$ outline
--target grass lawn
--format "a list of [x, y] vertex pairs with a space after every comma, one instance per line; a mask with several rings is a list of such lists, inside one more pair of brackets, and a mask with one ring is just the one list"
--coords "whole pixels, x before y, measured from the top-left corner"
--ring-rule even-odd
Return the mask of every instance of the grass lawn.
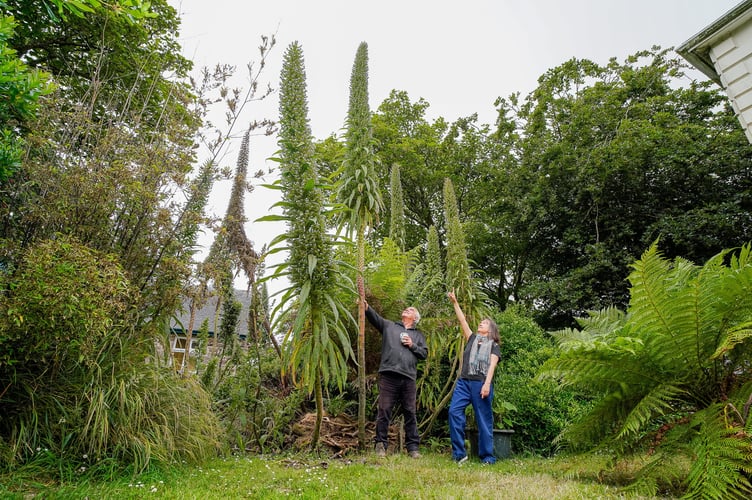
[[244, 498], [272, 499], [291, 498], [318, 499], [363, 499], [370, 498], [415, 499], [600, 499], [645, 498], [630, 494], [624, 489], [600, 483], [598, 478], [607, 461], [596, 457], [524, 458], [509, 458], [489, 467], [470, 460], [460, 468], [445, 454], [427, 452], [419, 459], [412, 459], [404, 455], [390, 455], [381, 459], [369, 454], [340, 459], [321, 458], [311, 455], [246, 456], [215, 459], [201, 467], [174, 468], [167, 472], [148, 473], [134, 478], [122, 478], [107, 482], [96, 481], [83, 477], [66, 484], [44, 484], [38, 480], [22, 479], [23, 474], [0, 478], [0, 498], [17, 499], [39, 498], [50, 499], [135, 499], [148, 498], [198, 500]]

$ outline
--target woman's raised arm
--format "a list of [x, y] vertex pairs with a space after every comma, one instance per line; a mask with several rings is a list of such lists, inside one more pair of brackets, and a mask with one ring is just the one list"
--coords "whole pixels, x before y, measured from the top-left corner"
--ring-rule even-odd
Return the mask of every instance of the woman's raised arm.
[[448, 297], [453, 304], [454, 310], [460, 324], [465, 340], [468, 340], [472, 334], [472, 331], [468, 324], [464, 314], [456, 298], [454, 291], [447, 292]]

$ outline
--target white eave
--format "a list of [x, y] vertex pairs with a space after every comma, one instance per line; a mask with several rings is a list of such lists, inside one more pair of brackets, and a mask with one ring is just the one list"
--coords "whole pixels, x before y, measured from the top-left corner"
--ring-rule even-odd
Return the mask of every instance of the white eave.
[[724, 39], [729, 37], [736, 30], [752, 19], [752, 0], [745, 0], [730, 10], [718, 19], [682, 44], [675, 51], [715, 82], [723, 86], [720, 76], [710, 56], [710, 50]]

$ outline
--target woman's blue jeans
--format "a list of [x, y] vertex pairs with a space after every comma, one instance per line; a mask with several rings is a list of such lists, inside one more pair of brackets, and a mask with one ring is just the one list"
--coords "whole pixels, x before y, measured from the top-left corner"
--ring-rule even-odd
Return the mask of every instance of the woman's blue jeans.
[[480, 394], [483, 382], [463, 379], [459, 379], [456, 383], [449, 409], [449, 426], [452, 449], [452, 458], [457, 461], [468, 455], [465, 448], [465, 435], [466, 419], [465, 410], [468, 405], [472, 405], [478, 430], [478, 452], [480, 460], [487, 463], [496, 463], [493, 447], [493, 413], [492, 408], [493, 394], [493, 385], [491, 385], [489, 395], [482, 399]]

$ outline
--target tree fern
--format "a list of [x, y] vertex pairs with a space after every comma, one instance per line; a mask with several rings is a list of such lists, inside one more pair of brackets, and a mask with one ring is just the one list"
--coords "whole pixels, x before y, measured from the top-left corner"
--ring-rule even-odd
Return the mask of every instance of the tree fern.
[[[625, 316], [606, 309], [580, 320], [581, 330], [569, 329], [555, 335], [565, 350], [544, 364], [539, 376], [554, 378], [562, 383], [590, 389], [602, 395], [590, 413], [567, 429], [561, 437], [574, 445], [601, 443], [622, 454], [647, 445], [653, 453], [672, 452], [689, 456], [694, 462], [688, 481], [688, 496], [694, 498], [743, 498], [751, 492], [747, 476], [752, 455], [746, 431], [749, 409], [752, 404], [752, 374], [748, 361], [751, 347], [752, 311], [752, 264], [748, 245], [734, 252], [722, 251], [700, 267], [681, 259], [668, 260], [662, 257], [654, 244], [633, 266], [630, 303]], [[655, 474], [646, 470], [641, 480], [648, 484]], [[646, 467], [660, 469], [660, 463], [653, 461]]]
[[671, 384], [663, 384], [652, 387], [648, 393], [640, 398], [639, 402], [634, 406], [626, 417], [622, 426], [616, 437], [617, 439], [626, 437], [629, 435], [635, 435], [643, 429], [651, 420], [663, 415], [672, 413], [674, 409], [674, 405], [686, 391], [681, 388]]

